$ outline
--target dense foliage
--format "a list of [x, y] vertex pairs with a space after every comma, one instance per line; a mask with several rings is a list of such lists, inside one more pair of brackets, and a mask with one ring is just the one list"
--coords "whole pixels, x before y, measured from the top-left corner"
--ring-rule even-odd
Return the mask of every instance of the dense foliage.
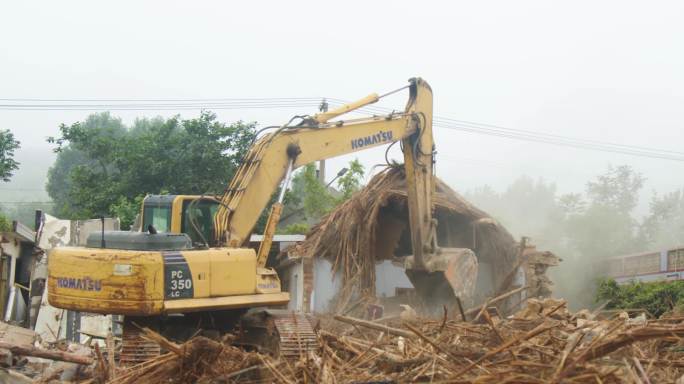
[[0, 214], [0, 232], [8, 232], [12, 230], [12, 224], [9, 218], [3, 214]]
[[302, 234], [307, 232], [311, 225], [319, 221], [321, 217], [328, 213], [338, 205], [347, 200], [360, 189], [364, 174], [364, 168], [356, 158], [348, 164], [346, 173], [336, 179], [336, 190], [321, 183], [316, 172], [316, 166], [313, 162], [301, 168], [294, 176], [290, 188], [285, 195], [283, 219], [292, 216], [299, 220], [283, 228], [279, 228], [279, 233], [290, 234]]
[[644, 242], [651, 244], [658, 249], [684, 244], [684, 189], [680, 189], [663, 195], [654, 194], [650, 203], [650, 213], [643, 222], [641, 228], [641, 237]]
[[356, 159], [349, 163], [346, 173], [338, 178], [337, 183], [338, 189], [340, 192], [340, 196], [336, 199], [338, 204], [349, 199], [351, 196], [361, 188], [361, 183], [364, 176], [364, 166]]
[[55, 212], [59, 217], [72, 219], [90, 218], [102, 215], [120, 215], [124, 227], [131, 222], [137, 211], [140, 197], [148, 193], [192, 194], [221, 193], [234, 173], [244, 153], [248, 150], [255, 136], [255, 124], [238, 122], [230, 125], [218, 122], [214, 114], [203, 111], [198, 118], [186, 120], [175, 117], [171, 118], [139, 119], [130, 127], [125, 126], [120, 119], [104, 113], [90, 115], [85, 121], [60, 126], [60, 136], [48, 140], [56, 145], [58, 156], [48, 175], [47, 191], [55, 204]]
[[[139, 212], [142, 199], [148, 193], [189, 194], [220, 193], [230, 181], [242, 158], [254, 140], [255, 124], [236, 123], [228, 125], [216, 121], [215, 115], [204, 111], [198, 118], [187, 120], [172, 118], [138, 119], [128, 128], [121, 120], [107, 113], [93, 114], [82, 122], [60, 126], [60, 136], [48, 139], [55, 144], [58, 156], [48, 175], [47, 190], [54, 203], [54, 212], [58, 217], [71, 219], [93, 218], [103, 214], [120, 217], [123, 228], [128, 228]], [[337, 180], [338, 193], [321, 184], [317, 177], [315, 164], [306, 165], [295, 176], [285, 202], [286, 211], [302, 211], [305, 221], [280, 230], [290, 233], [302, 233], [308, 228], [309, 222], [314, 222], [360, 188], [364, 170], [360, 163], [354, 159], [348, 166], [349, 170]], [[265, 222], [267, 210], [257, 224], [257, 232]]]
[[617, 284], [615, 280], [609, 279], [601, 279], [599, 283], [596, 295], [596, 302], [609, 301], [606, 308], [615, 309], [646, 309], [653, 315], [657, 317], [666, 312], [670, 311], [684, 303], [684, 281], [670, 281], [664, 282], [642, 283], [637, 281], [621, 285]]

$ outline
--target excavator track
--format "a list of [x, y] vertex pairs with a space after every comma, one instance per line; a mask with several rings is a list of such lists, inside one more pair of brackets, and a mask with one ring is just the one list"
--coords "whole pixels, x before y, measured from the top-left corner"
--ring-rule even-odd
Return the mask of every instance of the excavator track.
[[[241, 318], [239, 329], [233, 330], [234, 324], [225, 323], [224, 331], [219, 333], [238, 331], [237, 345], [288, 360], [296, 360], [318, 347], [317, 337], [310, 320], [305, 314], [282, 310], [263, 309], [259, 308]], [[158, 318], [124, 317], [121, 350], [119, 357], [119, 361], [122, 366], [130, 366], [139, 364], [157, 357], [163, 352], [158, 344], [145, 338], [140, 327], [147, 327], [160, 332], [163, 336], [180, 342], [197, 333], [197, 329], [186, 323], [178, 323], [173, 327], [167, 321], [163, 329], [159, 329], [160, 323]]]
[[306, 355], [308, 351], [316, 349], [318, 344], [316, 335], [309, 319], [304, 314], [289, 313], [285, 314], [279, 314], [273, 315], [273, 321], [278, 333], [279, 339], [279, 356], [284, 359], [293, 360]]
[[[154, 358], [161, 354], [161, 349], [158, 343], [145, 339], [142, 330], [134, 324], [134, 320], [125, 318], [123, 324], [122, 340], [121, 351], [119, 357], [119, 363], [123, 366], [129, 366], [136, 365]], [[145, 324], [137, 324], [143, 326]]]
[[244, 347], [249, 348], [277, 357], [290, 360], [295, 360], [306, 355], [308, 351], [317, 348], [317, 336], [308, 317], [303, 314], [285, 310], [257, 308], [249, 311], [241, 320], [238, 342]]

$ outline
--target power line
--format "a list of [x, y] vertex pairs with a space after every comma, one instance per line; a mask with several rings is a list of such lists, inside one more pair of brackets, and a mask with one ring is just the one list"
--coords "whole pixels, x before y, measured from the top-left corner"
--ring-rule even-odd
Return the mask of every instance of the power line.
[[0, 104], [0, 110], [137, 110], [171, 110], [178, 109], [182, 110], [195, 109], [235, 109], [313, 107], [318, 106], [322, 98], [316, 97], [300, 98], [243, 98], [189, 99], [0, 99], [5, 102]]
[[621, 144], [595, 140], [574, 138], [558, 135], [540, 132], [518, 129], [513, 129], [495, 125], [448, 118], [440, 117], [436, 117], [436, 120], [444, 124], [454, 124], [479, 128], [484, 127], [497, 131], [524, 134], [548, 138], [551, 139], [575, 141], [586, 143], [592, 145], [607, 145], [621, 148], [643, 150], [648, 151], [665, 152], [680, 155], [684, 155], [684, 152], [661, 149], [657, 149], [639, 146]]
[[486, 129], [471, 126], [461, 125], [437, 123], [433, 125], [440, 128], [456, 130], [465, 132], [489, 135], [498, 137], [556, 145], [598, 151], [661, 159], [680, 161], [684, 162], [684, 156], [671, 155], [670, 151], [660, 151], [656, 149], [633, 149], [623, 146], [619, 146], [615, 144], [605, 144], [601, 145], [595, 144], [587, 144], [578, 139], [555, 140], [547, 137], [507, 132], [503, 132], [498, 130]]
[[0, 104], [0, 107], [7, 108], [85, 108], [94, 107], [107, 108], [111, 107], [132, 108], [174, 107], [182, 107], [186, 106], [191, 107], [233, 106], [259, 106], [282, 105], [318, 105], [319, 101], [298, 101], [294, 102], [282, 101], [277, 101], [243, 101], [221, 102], [207, 102], [163, 103], [129, 103], [99, 104], [86, 103], [84, 104], [47, 104], [43, 103], [25, 104]]
[[110, 111], [116, 110], [119, 111], [174, 110], [201, 110], [208, 109], [217, 110], [240, 109], [268, 109], [291, 108], [314, 107], [318, 106], [317, 102], [315, 103], [279, 103], [257, 104], [199, 104], [165, 105], [158, 104], [150, 105], [77, 105], [69, 106], [47, 105], [49, 106], [33, 105], [18, 106], [10, 105], [0, 105], [0, 110], [23, 111], [21, 110], [34, 111]]
[[[470, 133], [482, 134], [504, 138], [528, 141], [597, 151], [623, 154], [635, 156], [654, 158], [678, 161], [684, 161], [684, 152], [613, 143], [602, 141], [575, 138], [526, 130], [514, 129], [490, 124], [486, 124], [437, 116], [433, 116], [433, 125], [440, 128], [460, 131]], [[373, 113], [387, 114], [392, 109], [375, 106], [368, 106], [361, 109]], [[335, 99], [329, 99], [333, 103], [346, 104], [345, 100]]]
[[[303, 105], [270, 105], [266, 106], [215, 106], [211, 107], [203, 106], [166, 107], [153, 107], [143, 108], [121, 107], [99, 107], [61, 108], [6, 108], [0, 107], [0, 110], [13, 111], [143, 111], [186, 110], [222, 110], [245, 109], [270, 109], [293, 108], [301, 108]], [[314, 107], [318, 104], [312, 104], [311, 107]]]
[[0, 101], [13, 102], [196, 102], [219, 101], [284, 101], [320, 101], [323, 97], [272, 97], [268, 98], [86, 98], [64, 99], [21, 98], [0, 98]]
[[[158, 99], [50, 99], [28, 98], [2, 98], [6, 103], [0, 104], [0, 110], [61, 111], [73, 110], [79, 111], [118, 110], [143, 111], [150, 110], [255, 109], [318, 107], [321, 97], [301, 97], [299, 98], [254, 98]], [[576, 138], [540, 132], [518, 129], [439, 116], [433, 116], [433, 122], [435, 127], [491, 136], [605, 152], [678, 161], [684, 161], [684, 152], [630, 145], [587, 139]], [[370, 105], [357, 110], [375, 114], [388, 114], [393, 109]], [[336, 98], [325, 98], [332, 103], [341, 105], [349, 102]]]

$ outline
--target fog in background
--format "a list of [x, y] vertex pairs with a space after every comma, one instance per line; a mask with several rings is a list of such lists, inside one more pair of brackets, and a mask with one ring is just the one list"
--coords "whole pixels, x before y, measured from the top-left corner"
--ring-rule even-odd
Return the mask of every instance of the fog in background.
[[[409, 77], [420, 76], [429, 81], [434, 91], [436, 116], [586, 139], [684, 152], [682, 137], [684, 122], [684, 57], [682, 53], [684, 4], [680, 2], [579, 1], [564, 3], [541, 1], [435, 2], [381, 1], [318, 2], [116, 1], [4, 2], [0, 7], [0, 99], [133, 99], [313, 97], [353, 100], [375, 91], [381, 93], [403, 86]], [[522, 175], [555, 185], [557, 195], [585, 191], [586, 183], [612, 166], [628, 165], [646, 178], [633, 214], [639, 221], [649, 215], [649, 203], [654, 191], [663, 194], [683, 187], [684, 162], [639, 157], [530, 142], [436, 127], [437, 175], [463, 194], [487, 185], [501, 194]], [[11, 182], [0, 185], [1, 202], [48, 201], [44, 188], [46, 173], [55, 157], [45, 137], [58, 134], [58, 126], [83, 120], [91, 111], [0, 110], [0, 129], [10, 129], [23, 144], [16, 157], [22, 165]], [[262, 126], [284, 123], [294, 114], [316, 113], [315, 105], [300, 108], [214, 110], [221, 121], [256, 121]], [[368, 168], [385, 162], [384, 147], [328, 161], [328, 180], [355, 156]], [[170, 116], [179, 113], [185, 118], [197, 117], [200, 111], [112, 111], [129, 124], [137, 117]], [[379, 106], [401, 109], [407, 96], [404, 92], [382, 101]], [[492, 212], [519, 232], [528, 217], [511, 218]], [[390, 157], [400, 158], [397, 147], [393, 149]], [[550, 245], [547, 238], [535, 241]]]

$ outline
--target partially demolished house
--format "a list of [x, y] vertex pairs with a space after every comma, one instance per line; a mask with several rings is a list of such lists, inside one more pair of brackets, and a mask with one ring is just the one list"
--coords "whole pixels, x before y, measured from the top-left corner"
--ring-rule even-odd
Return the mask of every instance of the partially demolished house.
[[59, 339], [79, 340], [82, 333], [106, 335], [107, 328], [103, 332], [98, 329], [111, 327], [111, 321], [104, 322], [99, 319], [94, 319], [92, 315], [63, 310], [52, 307], [47, 303], [46, 281], [47, 277], [47, 252], [52, 248], [69, 245], [84, 246], [88, 235], [95, 231], [119, 229], [119, 220], [110, 218], [89, 220], [62, 220], [37, 211], [34, 227], [38, 230], [15, 221], [11, 231], [0, 233], [0, 308], [5, 322], [28, 328], [34, 329], [40, 338], [46, 341], [55, 341]]
[[[308, 234], [306, 240], [282, 253], [279, 260], [279, 270], [283, 285], [292, 295], [291, 309], [319, 312], [348, 310], [363, 300], [388, 305], [411, 302], [413, 288], [404, 272], [402, 258], [411, 254], [410, 234], [408, 227], [404, 168], [390, 167], [374, 177], [367, 186], [324, 218]], [[535, 271], [545, 272], [546, 268], [536, 268], [528, 262], [533, 258], [549, 265], [557, 264], [558, 258], [549, 252], [539, 252], [525, 240], [519, 244], [507, 230], [485, 212], [472, 205], [438, 178], [434, 197], [438, 244], [443, 247], [470, 249], [476, 254], [479, 266], [476, 278], [476, 295], [464, 304], [472, 305], [492, 296], [534, 283], [539, 287], [543, 279], [544, 289], [549, 289], [548, 278], [537, 275]], [[548, 291], [527, 289], [508, 299], [509, 305], [518, 305], [527, 295], [548, 294]]]
[[12, 225], [12, 230], [0, 234], [0, 309], [2, 313], [2, 320], [6, 322], [12, 321], [28, 326], [29, 322], [30, 291], [31, 281], [31, 271], [36, 260], [35, 241], [35, 232], [29, 227], [15, 221]]

